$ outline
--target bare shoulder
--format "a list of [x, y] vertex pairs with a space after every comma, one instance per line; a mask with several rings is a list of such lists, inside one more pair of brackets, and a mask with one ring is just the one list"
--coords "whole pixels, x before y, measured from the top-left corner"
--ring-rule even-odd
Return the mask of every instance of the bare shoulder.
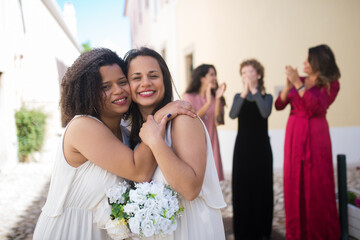
[[81, 131], [82, 130], [87, 130], [93, 128], [97, 129], [96, 128], [100, 127], [100, 128], [104, 126], [100, 121], [90, 117], [86, 116], [80, 116], [72, 120], [71, 121], [69, 124], [68, 129], [76, 129]]
[[107, 129], [104, 124], [100, 122], [100, 121], [90, 117], [85, 116], [81, 116], [71, 120], [65, 134], [65, 138], [69, 140], [83, 140], [87, 138], [90, 140], [91, 139], [95, 136], [107, 131]]
[[176, 131], [179, 131], [188, 133], [192, 133], [191, 135], [196, 133], [197, 134], [204, 132], [204, 128], [199, 118], [193, 118], [189, 116], [185, 115], [180, 115], [178, 116], [172, 120], [172, 129]]

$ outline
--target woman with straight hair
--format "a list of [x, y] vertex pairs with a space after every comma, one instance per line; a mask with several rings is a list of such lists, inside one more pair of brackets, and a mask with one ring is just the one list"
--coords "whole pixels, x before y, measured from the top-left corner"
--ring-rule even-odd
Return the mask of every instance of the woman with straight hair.
[[286, 127], [284, 153], [284, 192], [286, 227], [286, 239], [317, 240], [338, 240], [340, 236], [340, 228], [336, 205], [331, 143], [328, 123], [326, 119], [327, 110], [334, 101], [339, 91], [339, 83], [340, 73], [333, 53], [327, 45], [320, 45], [309, 48], [307, 57], [304, 63], [304, 72], [308, 75], [300, 78], [296, 69], [290, 66], [285, 66], [286, 74], [285, 87], [278, 97], [275, 103], [275, 108], [282, 111], [289, 103], [291, 107], [290, 114]]
[[193, 70], [191, 81], [183, 97], [183, 100], [190, 102], [196, 110], [198, 115], [204, 123], [210, 136], [218, 177], [220, 181], [224, 180], [224, 176], [222, 163], [219, 143], [217, 130], [216, 126], [224, 124], [224, 112], [225, 100], [223, 96], [226, 89], [225, 83], [218, 85], [217, 78], [217, 73], [215, 67], [209, 64], [202, 64]]
[[172, 80], [170, 72], [163, 58], [155, 50], [144, 48], [134, 49], [127, 53], [125, 58], [133, 102], [130, 108], [132, 116], [132, 141], [137, 144], [142, 141], [150, 148], [158, 165], [153, 176], [153, 180], [168, 184], [180, 195], [179, 204], [185, 208], [178, 220], [176, 231], [172, 234], [163, 236], [155, 236], [149, 239], [202, 240], [224, 240], [225, 236], [223, 223], [220, 208], [226, 207], [216, 172], [210, 139], [205, 126], [200, 119], [181, 115], [166, 124], [163, 120], [160, 124], [155, 122], [152, 115], [158, 109], [172, 101], [173, 97], [172, 88]]

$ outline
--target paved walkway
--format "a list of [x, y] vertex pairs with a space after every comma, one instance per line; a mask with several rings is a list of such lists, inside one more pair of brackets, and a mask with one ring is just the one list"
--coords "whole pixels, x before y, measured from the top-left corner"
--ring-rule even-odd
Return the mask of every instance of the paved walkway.
[[[39, 161], [35, 162], [20, 164], [5, 172], [0, 173], [0, 239], [32, 239], [32, 235], [41, 209], [45, 202], [49, 184], [55, 153], [54, 148], [58, 143], [58, 138], [52, 140], [48, 140]], [[281, 172], [274, 172], [274, 192], [275, 202], [272, 240], [284, 240], [284, 216]], [[233, 240], [232, 227], [231, 183], [230, 179], [226, 179], [222, 184], [223, 193], [228, 206], [222, 210], [227, 240]], [[355, 166], [348, 166], [348, 188], [353, 188], [360, 191], [360, 170], [356, 170]]]

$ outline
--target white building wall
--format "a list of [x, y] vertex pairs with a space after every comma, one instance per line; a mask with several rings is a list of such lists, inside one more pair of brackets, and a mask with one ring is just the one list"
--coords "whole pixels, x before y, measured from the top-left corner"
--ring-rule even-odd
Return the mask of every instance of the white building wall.
[[0, 82], [0, 110], [1, 114], [0, 123], [0, 170], [4, 170], [17, 162], [17, 140], [14, 114], [23, 104], [27, 107], [41, 109], [48, 115], [47, 124], [47, 138], [57, 134], [61, 128], [59, 103], [60, 95], [60, 75], [64, 73], [65, 66], [70, 66], [80, 53], [80, 48], [77, 44], [75, 38], [62, 20], [60, 9], [53, 0], [21, 0], [22, 8], [19, 1], [9, 0], [0, 0], [0, 70], [2, 74]]
[[162, 0], [148, 0], [143, 1], [138, 0], [134, 1], [126, 1], [126, 11], [125, 15], [130, 18], [131, 30], [131, 44], [132, 48], [138, 48], [142, 46], [150, 47], [163, 55], [167, 63], [173, 78], [176, 87], [178, 84], [179, 80], [178, 76], [176, 42], [176, 8], [177, 0], [170, 0], [166, 1]]

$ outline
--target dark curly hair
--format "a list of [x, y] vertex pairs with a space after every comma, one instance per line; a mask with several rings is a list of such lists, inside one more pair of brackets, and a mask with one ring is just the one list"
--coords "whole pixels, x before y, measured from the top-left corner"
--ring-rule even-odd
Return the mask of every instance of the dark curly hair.
[[102, 84], [102, 79], [99, 71], [100, 67], [117, 64], [126, 75], [126, 70], [124, 61], [114, 52], [106, 48], [96, 48], [80, 55], [71, 66], [67, 70], [61, 82], [61, 96], [60, 105], [63, 116], [65, 125], [76, 115], [90, 115], [99, 118], [99, 111], [103, 106], [102, 95], [103, 97]]
[[[207, 64], [201, 64], [192, 71], [191, 80], [191, 81], [185, 92], [186, 93], [199, 93], [202, 83], [201, 82], [201, 78], [206, 76], [206, 75], [212, 67], [213, 70], [214, 68], [215, 74], [216, 76], [217, 74], [217, 72], [215, 67], [213, 66], [215, 65]], [[215, 96], [216, 91], [218, 87], [218, 83], [216, 81], [216, 85], [215, 89], [211, 89], [211, 92], [212, 96]], [[226, 105], [225, 98], [223, 97], [221, 97], [221, 102], [225, 105]]]
[[243, 67], [251, 65], [249, 66], [251, 66], [255, 69], [258, 75], [260, 75], [260, 77], [258, 80], [258, 86], [261, 93], [261, 94], [265, 94], [264, 77], [264, 68], [260, 62], [258, 60], [254, 59], [246, 59], [248, 60], [244, 60], [240, 65], [240, 76], [242, 71]]
[[332, 82], [339, 79], [341, 75], [338, 67], [335, 60], [335, 56], [329, 46], [324, 44], [309, 48], [308, 53], [308, 61], [311, 66], [314, 73], [319, 72], [317, 79], [316, 84], [322, 87], [329, 87]]
[[[173, 82], [171, 74], [165, 61], [161, 55], [154, 50], [146, 47], [142, 47], [138, 49], [133, 49], [127, 52], [124, 58], [126, 66], [126, 72], [128, 72], [129, 67], [132, 60], [139, 56], [148, 56], [156, 59], [159, 65], [163, 75], [163, 81], [165, 90], [164, 97], [160, 102], [155, 108], [152, 113], [153, 115], [158, 110], [173, 100], [173, 92], [172, 88]], [[131, 115], [131, 125], [130, 140], [131, 144], [130, 145], [133, 149], [141, 140], [139, 136], [140, 129], [144, 121], [138, 106], [135, 102], [132, 102], [130, 106], [129, 111]]]

